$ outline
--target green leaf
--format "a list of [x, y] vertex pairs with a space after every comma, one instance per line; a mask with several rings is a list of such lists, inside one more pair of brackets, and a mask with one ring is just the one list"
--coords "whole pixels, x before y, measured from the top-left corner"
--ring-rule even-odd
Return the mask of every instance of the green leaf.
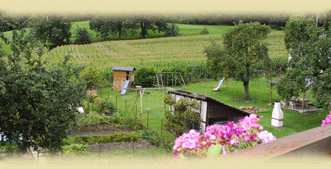
[[213, 144], [215, 145], [210, 146], [207, 152], [207, 156], [211, 158], [215, 158], [219, 156], [222, 152], [222, 145], [218, 144]]

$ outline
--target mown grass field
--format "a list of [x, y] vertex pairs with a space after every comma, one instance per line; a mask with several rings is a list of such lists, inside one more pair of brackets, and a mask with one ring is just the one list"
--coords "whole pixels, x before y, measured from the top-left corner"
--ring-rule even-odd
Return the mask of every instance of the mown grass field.
[[[232, 98], [235, 96], [244, 96], [244, 88], [242, 82], [233, 81], [231, 80], [223, 83], [219, 91], [215, 91], [213, 90], [218, 81], [211, 81], [192, 84], [187, 84], [187, 90], [191, 92], [208, 96], [227, 104], [238, 108], [242, 106], [246, 107], [251, 106], [262, 108], [270, 111], [267, 112], [259, 112], [255, 114], [259, 115], [262, 114], [264, 118], [260, 118], [259, 124], [263, 126], [265, 130], [271, 132], [278, 138], [284, 137], [290, 135], [310, 129], [321, 125], [323, 119], [329, 114], [329, 110], [324, 110], [307, 114], [301, 114], [296, 112], [283, 109], [284, 115], [284, 128], [276, 128], [271, 126], [271, 119], [273, 107], [268, 105], [270, 97], [270, 84], [267, 83], [268, 79], [258, 78], [250, 81], [250, 96], [256, 99], [256, 102], [247, 103], [243, 102], [239, 103]], [[169, 109], [168, 104], [164, 109], [164, 105], [162, 102], [162, 97], [165, 93], [159, 93], [158, 90], [146, 90], [151, 92], [151, 94], [144, 94], [143, 99], [143, 115], [140, 117], [140, 108], [138, 108], [138, 119], [147, 126], [147, 115], [148, 119], [149, 128], [161, 134], [161, 119], [164, 119], [164, 112]], [[108, 92], [111, 100], [116, 104], [116, 94], [117, 96], [117, 107], [123, 111], [127, 110], [129, 115], [135, 116], [136, 112], [135, 109], [131, 111], [137, 94], [134, 92], [121, 96], [119, 92], [112, 91], [111, 88], [99, 89], [102, 99], [108, 97]], [[169, 132], [162, 130], [162, 135], [170, 139], [176, 139], [175, 135]], [[275, 89], [272, 95], [272, 101], [279, 100], [282, 98], [277, 93]], [[176, 86], [172, 88], [180, 89], [178, 88], [185, 90], [185, 86]], [[146, 108], [150, 108], [149, 113], [147, 114]], [[313, 103], [315, 102], [314, 98], [310, 96]], [[139, 98], [136, 104], [140, 105]]]

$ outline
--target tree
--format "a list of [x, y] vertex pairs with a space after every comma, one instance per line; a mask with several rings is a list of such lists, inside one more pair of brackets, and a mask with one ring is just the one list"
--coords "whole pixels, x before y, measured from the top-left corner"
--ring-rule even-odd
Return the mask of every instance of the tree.
[[71, 26], [71, 23], [69, 19], [64, 17], [58, 16], [49, 16], [41, 18], [40, 17], [32, 18], [32, 20], [30, 26], [32, 29], [32, 33], [36, 38], [42, 42], [47, 44], [51, 43], [52, 45], [50, 46], [59, 46], [61, 45], [70, 44], [70, 40], [71, 34], [70, 30]]
[[138, 28], [137, 27], [131, 20], [129, 20], [122, 18], [115, 18], [103, 16], [101, 18], [100, 16], [91, 20], [89, 24], [91, 30], [95, 30], [99, 35], [100, 36], [105, 39], [107, 36], [112, 35], [114, 36], [118, 34], [120, 41], [122, 38], [122, 36], [127, 36], [128, 32], [131, 32], [133, 35], [134, 30]]
[[[330, 32], [328, 28], [319, 29], [315, 24], [313, 18], [291, 17], [285, 28], [285, 42], [290, 54], [292, 58], [289, 62], [289, 67], [290, 67], [278, 86], [278, 92], [283, 98], [288, 99], [292, 96], [298, 96], [299, 92], [303, 93], [303, 99], [305, 98], [306, 92], [309, 88], [305, 80], [308, 79], [313, 81], [312, 90], [313, 95], [316, 96], [316, 106], [327, 108], [331, 99], [331, 87], [327, 82], [331, 77], [329, 73], [331, 70], [331, 65], [330, 61], [331, 55], [331, 43]], [[304, 100], [302, 103], [302, 108], [304, 105]]]
[[[47, 60], [43, 57], [46, 51], [44, 47], [29, 34], [27, 36], [25, 28], [18, 33], [13, 31], [12, 41], [5, 40], [10, 44], [13, 53], [7, 55], [7, 61], [4, 61], [3, 57], [0, 58], [0, 130], [3, 132], [2, 139], [4, 135], [11, 143], [16, 142], [20, 150], [24, 153], [31, 145], [35, 150], [39, 147], [49, 149], [51, 154], [61, 150], [64, 144], [63, 140], [68, 134], [69, 130], [69, 126], [77, 126], [75, 119], [75, 113], [78, 106], [82, 105], [82, 100], [85, 94], [85, 81], [81, 80], [79, 76], [80, 67], [72, 67], [68, 62], [70, 57], [66, 56], [64, 62], [58, 66], [48, 67]], [[0, 141], [1, 146], [5, 146], [5, 140]], [[18, 140], [22, 133], [22, 141]]]
[[141, 31], [140, 33], [142, 37], [142, 39], [145, 39], [146, 35], [148, 35], [148, 30], [150, 30], [151, 29], [154, 33], [157, 29], [159, 33], [160, 32], [164, 32], [168, 31], [169, 28], [165, 19], [157, 18], [153, 16], [149, 15], [150, 16], [144, 16], [143, 15], [135, 17], [134, 22], [138, 24]]
[[76, 44], [88, 44], [92, 42], [92, 37], [89, 32], [88, 32], [86, 28], [81, 28], [77, 27], [76, 34], [75, 38], [76, 36], [76, 38], [74, 42]]
[[213, 72], [215, 77], [231, 77], [238, 81], [242, 81], [245, 89], [245, 98], [249, 100], [249, 80], [255, 76], [251, 76], [252, 66], [260, 61], [266, 61], [268, 57], [268, 49], [266, 45], [263, 41], [267, 36], [270, 31], [270, 27], [257, 22], [244, 24], [241, 20], [238, 25], [237, 23], [231, 31], [225, 35], [223, 41], [223, 47], [222, 48], [213, 41], [209, 46], [204, 49], [207, 54], [207, 63], [211, 72]]

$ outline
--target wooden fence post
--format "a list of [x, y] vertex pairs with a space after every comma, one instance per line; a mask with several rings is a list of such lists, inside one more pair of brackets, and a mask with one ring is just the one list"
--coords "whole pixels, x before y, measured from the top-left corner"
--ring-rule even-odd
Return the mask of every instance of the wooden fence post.
[[117, 108], [117, 93], [116, 95], [116, 110]]
[[147, 127], [148, 129], [149, 119], [149, 111], [147, 111]]
[[161, 119], [161, 138], [162, 136], [163, 124], [163, 119]]

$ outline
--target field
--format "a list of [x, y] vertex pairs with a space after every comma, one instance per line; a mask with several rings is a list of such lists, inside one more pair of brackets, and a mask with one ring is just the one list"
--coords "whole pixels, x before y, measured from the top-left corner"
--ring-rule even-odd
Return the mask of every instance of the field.
[[[206, 59], [204, 51], [204, 47], [209, 45], [211, 39], [221, 43], [222, 35], [218, 34], [211, 34], [207, 35], [195, 35], [175, 37], [167, 37], [139, 40], [106, 41], [85, 45], [68, 45], [55, 48], [48, 53], [48, 56], [51, 62], [58, 62], [62, 60], [64, 55], [70, 54], [73, 56], [70, 62], [77, 64], [87, 64], [92, 63], [97, 64], [99, 68], [112, 67], [116, 65], [125, 66], [134, 66], [139, 67], [139, 65], [154, 65], [161, 62], [166, 63], [184, 63], [182, 62], [197, 63], [204, 62]], [[284, 33], [280, 31], [272, 31], [266, 40], [269, 50], [269, 55], [271, 58], [282, 57], [287, 57], [286, 51], [283, 47], [283, 43]]]
[[[232, 26], [209, 25], [199, 25], [177, 24], [179, 28], [181, 37], [163, 37], [163, 33], [148, 31], [149, 35], [143, 40], [139, 34], [140, 30], [133, 36], [129, 35], [120, 41], [115, 39], [119, 38], [117, 37], [108, 36], [106, 41], [96, 36], [95, 32], [91, 30], [88, 31], [94, 35], [92, 41], [98, 43], [94, 43], [87, 45], [70, 45], [60, 46], [49, 51], [48, 56], [51, 63], [56, 63], [62, 60], [66, 54], [72, 54], [71, 62], [77, 64], [84, 64], [95, 63], [99, 68], [103, 68], [107, 67], [111, 68], [115, 65], [131, 66], [152, 65], [163, 63], [174, 63], [176, 64], [185, 62], [188, 63], [200, 63], [205, 61], [204, 47], [209, 45], [211, 39], [221, 43], [222, 35], [229, 30]], [[284, 33], [281, 31], [272, 30], [265, 42], [268, 44], [269, 54], [270, 58], [281, 57], [286, 57], [288, 52], [283, 48], [284, 40]], [[71, 40], [73, 41], [75, 36], [75, 30], [80, 27], [89, 29], [88, 21], [72, 23], [72, 29], [71, 27], [72, 36]], [[209, 30], [210, 35], [199, 35], [200, 31], [205, 27]], [[11, 53], [10, 48], [8, 45], [4, 45], [3, 53]], [[7, 38], [11, 39], [12, 31], [4, 33]]]

